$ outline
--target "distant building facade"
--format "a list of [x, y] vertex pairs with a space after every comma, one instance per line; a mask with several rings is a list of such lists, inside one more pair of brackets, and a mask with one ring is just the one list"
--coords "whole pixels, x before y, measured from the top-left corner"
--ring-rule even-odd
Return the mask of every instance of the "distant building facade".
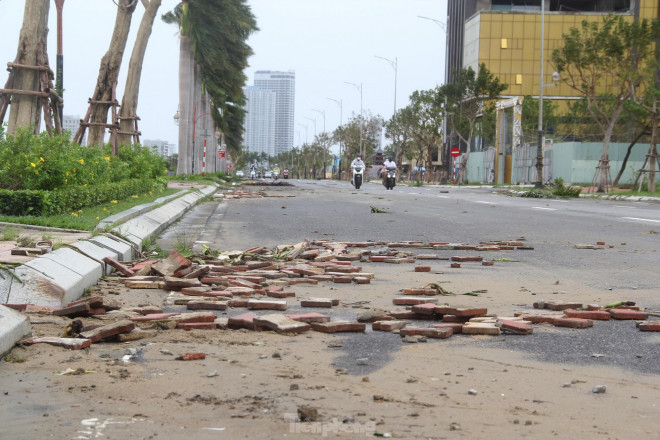
[[274, 153], [275, 155], [289, 151], [293, 148], [294, 136], [295, 96], [295, 71], [264, 71], [255, 71], [254, 85], [260, 89], [275, 92], [274, 142]]
[[[80, 126], [80, 116], [63, 115], [62, 126], [63, 130], [69, 131], [70, 135], [69, 139], [72, 140], [76, 134]], [[86, 146], [87, 142], [87, 132], [86, 130], [81, 144]]]
[[141, 145], [148, 147], [152, 147], [155, 153], [159, 155], [164, 157], [168, 157], [171, 153], [172, 149], [172, 145], [170, 145], [167, 141], [157, 140], [152, 140], [144, 139]]
[[276, 93], [270, 90], [266, 90], [256, 86], [252, 86], [243, 88], [246, 99], [246, 113], [244, 121], [244, 135], [243, 144], [251, 152], [265, 153], [269, 156], [275, 155]]

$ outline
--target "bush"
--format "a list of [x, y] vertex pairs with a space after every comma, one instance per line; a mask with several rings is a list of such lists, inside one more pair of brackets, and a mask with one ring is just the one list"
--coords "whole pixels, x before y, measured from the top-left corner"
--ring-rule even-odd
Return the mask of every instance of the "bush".
[[581, 192], [581, 188], [572, 186], [565, 186], [562, 178], [556, 178], [554, 182], [554, 186], [552, 191], [553, 195], [561, 197], [578, 197]]
[[15, 190], [43, 190], [50, 191], [72, 186], [96, 185], [97, 183], [118, 182], [128, 179], [151, 179], [166, 175], [166, 160], [153, 153], [150, 149], [136, 145], [119, 147], [119, 156], [111, 156], [111, 148], [108, 144], [103, 150], [85, 147], [69, 141], [67, 134], [50, 137], [46, 132], [36, 136], [29, 129], [20, 129], [15, 136], [7, 136], [4, 140], [0, 139], [0, 188]]
[[91, 186], [70, 186], [61, 190], [49, 191], [19, 190], [20, 191], [0, 190], [0, 215], [17, 216], [46, 216], [76, 211], [84, 207], [95, 206], [115, 200], [119, 200], [150, 191], [161, 191], [166, 185], [165, 179], [145, 180], [132, 179], [119, 182], [112, 182]]

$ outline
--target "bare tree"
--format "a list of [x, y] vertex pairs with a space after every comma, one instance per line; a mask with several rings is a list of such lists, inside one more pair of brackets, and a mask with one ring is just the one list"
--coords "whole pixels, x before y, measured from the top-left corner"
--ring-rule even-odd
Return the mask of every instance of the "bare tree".
[[134, 124], [132, 119], [136, 117], [138, 102], [139, 88], [143, 62], [149, 38], [151, 34], [155, 17], [158, 10], [163, 0], [141, 0], [144, 7], [145, 11], [140, 24], [130, 60], [124, 93], [120, 110], [120, 125], [119, 144], [130, 144], [132, 141], [129, 132], [133, 131]]

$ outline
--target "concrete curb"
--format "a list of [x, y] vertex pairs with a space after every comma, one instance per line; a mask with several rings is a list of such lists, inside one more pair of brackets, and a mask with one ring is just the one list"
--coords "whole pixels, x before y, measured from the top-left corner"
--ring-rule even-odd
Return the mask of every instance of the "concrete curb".
[[[96, 284], [101, 277], [110, 273], [112, 269], [103, 262], [104, 257], [111, 257], [120, 261], [132, 260], [135, 254], [141, 250], [144, 240], [157, 235], [195, 206], [198, 201], [216, 191], [216, 184], [183, 195], [159, 207], [162, 202], [171, 199], [175, 196], [160, 199], [150, 204], [142, 205], [114, 216], [106, 225], [121, 223], [111, 230], [125, 237], [126, 241], [113, 234], [100, 234], [88, 240], [82, 240], [34, 259], [16, 268], [13, 275], [4, 270], [0, 270], [0, 303], [9, 304], [33, 304], [43, 306], [61, 307], [81, 297], [85, 290]], [[6, 352], [20, 339], [31, 332], [28, 317], [0, 305], [0, 353]]]
[[23, 337], [31, 334], [31, 327], [27, 316], [22, 314], [0, 304], [0, 357], [4, 356], [15, 344], [19, 340]]

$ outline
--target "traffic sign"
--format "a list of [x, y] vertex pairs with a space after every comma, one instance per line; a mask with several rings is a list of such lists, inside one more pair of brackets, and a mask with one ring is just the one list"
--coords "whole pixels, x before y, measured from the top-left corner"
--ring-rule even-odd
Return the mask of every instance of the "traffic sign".
[[460, 149], [457, 147], [452, 147], [450, 151], [450, 155], [454, 158], [456, 158], [460, 156]]
[[219, 150], [218, 153], [218, 157], [220, 158], [224, 158], [226, 157], [226, 153], [225, 150]]

